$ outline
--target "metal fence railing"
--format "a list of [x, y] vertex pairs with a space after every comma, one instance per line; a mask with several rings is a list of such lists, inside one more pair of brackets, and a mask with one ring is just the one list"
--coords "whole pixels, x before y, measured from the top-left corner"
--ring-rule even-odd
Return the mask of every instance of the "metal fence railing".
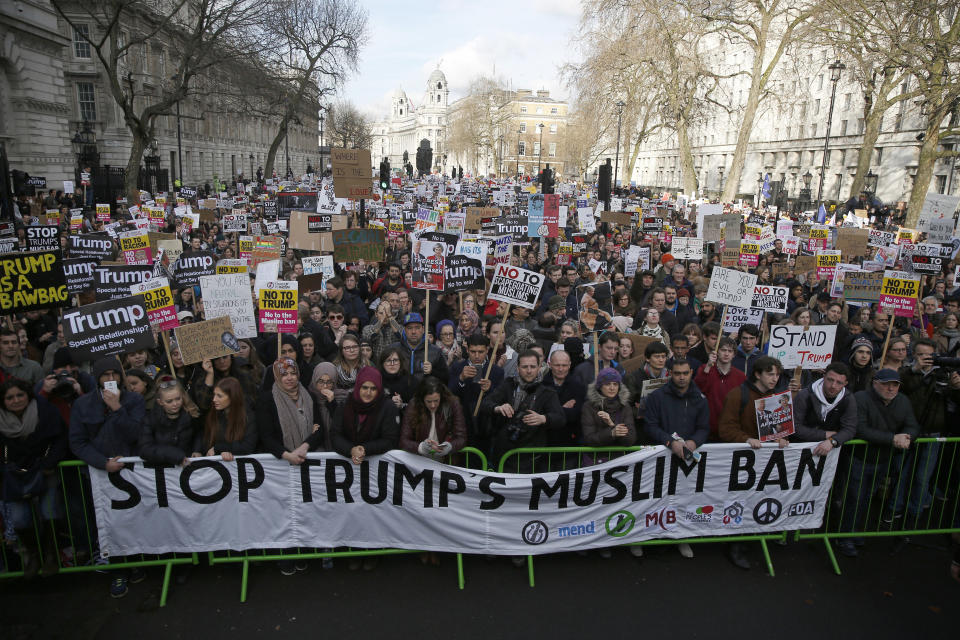
[[796, 539], [819, 539], [823, 541], [835, 573], [841, 573], [832, 542], [847, 555], [855, 555], [857, 547], [865, 538], [960, 533], [960, 494], [957, 490], [960, 458], [960, 438], [917, 438], [906, 451], [857, 439], [844, 444], [823, 524], [819, 530], [797, 532]]
[[[0, 545], [0, 578], [24, 577], [23, 553], [16, 553], [16, 546], [28, 554], [39, 554], [44, 560], [54, 555], [57, 573], [74, 573], [128, 570], [137, 568], [162, 567], [164, 571], [159, 604], [165, 607], [173, 566], [198, 563], [197, 553], [176, 553], [157, 555], [144, 554], [119, 558], [105, 558], [100, 553], [89, 476], [85, 463], [77, 460], [60, 462], [57, 474], [49, 483], [51, 490], [43, 495], [14, 503], [4, 503], [4, 537], [8, 544]], [[31, 540], [18, 540], [9, 518], [10, 509], [20, 507], [29, 508], [31, 523]]]

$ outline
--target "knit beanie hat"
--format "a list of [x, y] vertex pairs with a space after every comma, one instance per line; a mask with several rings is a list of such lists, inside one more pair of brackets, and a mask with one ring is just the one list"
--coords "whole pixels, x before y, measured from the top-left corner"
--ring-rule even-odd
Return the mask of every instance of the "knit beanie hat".
[[596, 386], [600, 387], [611, 382], [622, 383], [622, 377], [618, 371], [610, 367], [605, 368], [600, 370], [596, 379]]

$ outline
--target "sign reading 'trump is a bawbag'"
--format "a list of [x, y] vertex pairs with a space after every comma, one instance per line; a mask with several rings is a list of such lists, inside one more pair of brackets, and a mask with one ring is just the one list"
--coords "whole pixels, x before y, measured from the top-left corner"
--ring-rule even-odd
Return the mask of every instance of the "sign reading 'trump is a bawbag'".
[[604, 547], [658, 538], [682, 538], [813, 529], [821, 526], [839, 454], [835, 451], [823, 457], [813, 455], [813, 443], [798, 443], [782, 449], [770, 444], [756, 450], [733, 444], [711, 444], [700, 448], [700, 461], [687, 464], [663, 447], [650, 447], [593, 467], [536, 474], [498, 474], [449, 466], [402, 451], [391, 451], [357, 465], [333, 453], [310, 454], [305, 464], [293, 466], [270, 455], [238, 456], [234, 462], [201, 458], [181, 468], [145, 469], [140, 461], [130, 462], [117, 474], [90, 468], [101, 551], [103, 556], [261, 548], [322, 547], [400, 548], [450, 552], [525, 555]]

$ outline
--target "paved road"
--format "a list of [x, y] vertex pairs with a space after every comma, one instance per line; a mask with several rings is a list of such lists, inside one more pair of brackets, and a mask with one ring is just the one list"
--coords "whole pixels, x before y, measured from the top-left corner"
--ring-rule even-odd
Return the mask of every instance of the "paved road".
[[[66, 576], [27, 583], [17, 580], [0, 582], [0, 634], [4, 640], [19, 638], [205, 638], [321, 632], [343, 637], [413, 638], [419, 636], [461, 638], [562, 638], [677, 634], [693, 637], [761, 637], [809, 639], [816, 636], [866, 638], [955, 638], [960, 611], [960, 587], [948, 575], [949, 554], [945, 537], [928, 537], [892, 556], [888, 539], [869, 543], [860, 559], [842, 560], [843, 576], [834, 576], [821, 544], [804, 543], [772, 548], [777, 577], [771, 578], [758, 568], [746, 573], [730, 566], [718, 545], [695, 547], [696, 559], [684, 560], [672, 546], [650, 549], [642, 562], [617, 549], [612, 559], [570, 554], [542, 557], [536, 564], [537, 587], [527, 587], [525, 570], [514, 569], [506, 559], [466, 558], [466, 590], [457, 590], [454, 558], [446, 556], [441, 567], [421, 566], [415, 555], [387, 557], [374, 572], [349, 572], [344, 559], [325, 572], [315, 560], [307, 572], [284, 578], [272, 563], [252, 568], [248, 603], [239, 603], [240, 574], [239, 567], [197, 567], [186, 586], [172, 586], [167, 608], [154, 607], [161, 574], [155, 569], [121, 601], [107, 596], [109, 576], [97, 574]], [[759, 560], [759, 546], [751, 547], [752, 559]]]

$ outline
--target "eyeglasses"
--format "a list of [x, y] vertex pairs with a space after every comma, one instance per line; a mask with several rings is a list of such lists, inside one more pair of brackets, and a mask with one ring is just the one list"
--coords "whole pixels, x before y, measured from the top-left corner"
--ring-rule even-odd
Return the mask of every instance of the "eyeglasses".
[[341, 347], [343, 351], [351, 351], [359, 349], [359, 345], [345, 345]]
[[328, 378], [320, 378], [317, 382], [318, 385], [327, 386], [333, 386], [334, 384], [333, 380], [332, 380]]
[[330, 314], [327, 319], [337, 319], [341, 320], [344, 319], [344, 315], [340, 314]]

